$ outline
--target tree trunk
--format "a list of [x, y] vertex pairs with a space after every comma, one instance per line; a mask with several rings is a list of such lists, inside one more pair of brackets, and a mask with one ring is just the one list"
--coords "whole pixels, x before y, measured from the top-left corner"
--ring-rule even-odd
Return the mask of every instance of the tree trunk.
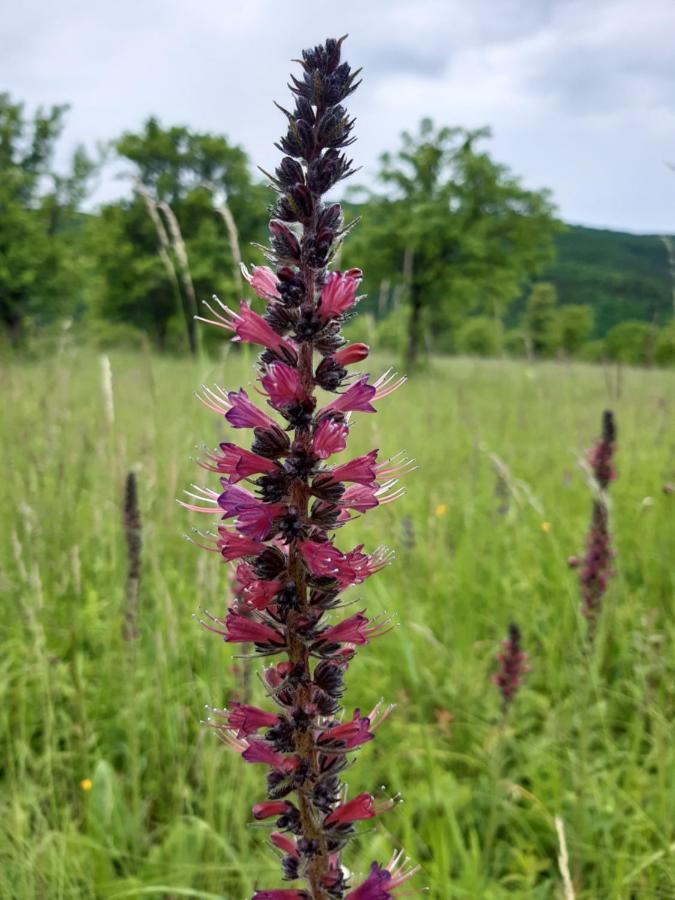
[[410, 292], [410, 314], [408, 324], [408, 342], [406, 356], [406, 362], [408, 370], [412, 371], [416, 368], [418, 361], [421, 342], [422, 314], [422, 307], [421, 292], [415, 285], [411, 285]]

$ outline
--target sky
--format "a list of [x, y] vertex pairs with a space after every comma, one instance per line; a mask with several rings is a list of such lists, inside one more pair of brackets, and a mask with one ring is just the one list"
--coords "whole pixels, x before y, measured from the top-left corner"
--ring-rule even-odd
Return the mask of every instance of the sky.
[[[254, 164], [270, 170], [279, 155], [273, 146], [284, 126], [272, 100], [288, 105], [287, 79], [301, 48], [349, 32], [344, 54], [354, 66], [363, 66], [363, 83], [348, 105], [357, 118], [358, 143], [352, 147], [362, 182], [374, 183], [379, 153], [396, 149], [401, 130], [414, 130], [422, 116], [430, 116], [440, 125], [491, 126], [493, 134], [489, 147], [495, 159], [509, 166], [529, 188], [550, 187], [562, 217], [568, 222], [646, 233], [675, 233], [675, 174], [666, 164], [675, 161], [675, 0], [333, 0], [114, 0], [23, 0], [5, 11], [0, 38], [0, 88], [29, 106], [67, 102], [72, 105], [58, 155], [63, 162], [79, 141], [90, 147], [138, 126], [152, 113], [163, 122], [222, 133], [246, 149]], [[95, 196], [104, 200], [129, 189], [107, 170]]]

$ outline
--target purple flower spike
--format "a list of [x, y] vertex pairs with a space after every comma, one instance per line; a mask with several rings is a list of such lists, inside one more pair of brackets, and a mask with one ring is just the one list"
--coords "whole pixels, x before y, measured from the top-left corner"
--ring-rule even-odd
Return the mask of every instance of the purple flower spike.
[[[341, 57], [342, 37], [302, 53], [300, 78], [292, 77], [293, 109], [284, 111], [289, 128], [277, 145], [284, 156], [270, 179], [278, 196], [269, 225], [268, 265], [242, 269], [252, 291], [265, 301], [263, 315], [254, 312], [244, 299], [236, 312], [214, 298], [205, 321], [232, 334], [232, 341], [260, 345], [257, 391], [266, 407], [262, 408], [245, 391], [203, 387], [199, 399], [234, 429], [253, 429], [251, 449], [224, 440], [200, 465], [220, 477], [220, 491], [195, 486], [185, 508], [222, 518], [214, 533], [204, 533], [196, 543], [234, 566], [234, 602], [218, 618], [206, 612], [205, 627], [230, 644], [249, 644], [257, 655], [282, 658], [263, 670], [263, 682], [273, 711], [232, 700], [227, 709], [213, 709], [209, 723], [224, 743], [248, 763], [267, 766], [267, 797], [253, 806], [253, 818], [274, 825], [270, 840], [276, 852], [282, 851], [282, 876], [303, 886], [256, 891], [253, 900], [387, 900], [416, 872], [396, 854], [384, 868], [374, 862], [367, 877], [350, 885], [341, 852], [360, 824], [394, 805], [364, 792], [350, 799], [340, 778], [352, 755], [374, 739], [374, 732], [392, 709], [379, 703], [370, 714], [343, 718], [341, 702], [347, 668], [358, 649], [390, 630], [389, 620], [371, 620], [363, 611], [330, 619], [343, 591], [366, 580], [391, 561], [391, 553], [381, 546], [366, 554], [361, 544], [346, 551], [335, 546], [335, 531], [354, 517], [402, 496], [398, 481], [413, 464], [400, 455], [379, 462], [377, 449], [337, 465], [330, 458], [346, 449], [353, 413], [376, 413], [376, 405], [405, 382], [389, 371], [371, 383], [369, 375], [347, 371], [369, 356], [366, 344], [346, 344], [340, 326], [357, 304], [361, 270], [328, 271], [345, 231], [340, 204], [324, 202], [323, 195], [354, 170], [342, 150], [353, 142], [353, 124], [341, 103], [358, 87], [357, 73]], [[317, 389], [334, 395], [318, 409]]]

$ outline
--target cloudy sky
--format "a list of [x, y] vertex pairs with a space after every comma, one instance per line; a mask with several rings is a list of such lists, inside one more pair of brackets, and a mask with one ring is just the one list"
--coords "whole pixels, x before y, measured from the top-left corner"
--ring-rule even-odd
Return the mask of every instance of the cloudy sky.
[[[646, 232], [675, 232], [675, 176], [664, 163], [675, 160], [675, 0], [333, 0], [115, 0], [22, 0], [5, 13], [0, 39], [0, 88], [31, 105], [66, 101], [72, 104], [61, 154], [81, 141], [90, 146], [140, 124], [150, 112], [169, 123], [222, 132], [246, 148], [255, 163], [269, 169], [277, 155], [271, 146], [282, 128], [281, 116], [272, 106], [273, 99], [288, 103], [285, 81], [300, 47], [349, 31], [347, 54], [352, 64], [364, 66], [364, 83], [350, 104], [358, 119], [358, 144], [353, 148], [365, 181], [373, 177], [379, 152], [396, 147], [398, 134], [428, 114], [440, 124], [493, 127], [493, 156], [510, 166], [531, 187], [549, 186], [566, 221]], [[122, 188], [109, 176], [98, 195], [105, 198]]]

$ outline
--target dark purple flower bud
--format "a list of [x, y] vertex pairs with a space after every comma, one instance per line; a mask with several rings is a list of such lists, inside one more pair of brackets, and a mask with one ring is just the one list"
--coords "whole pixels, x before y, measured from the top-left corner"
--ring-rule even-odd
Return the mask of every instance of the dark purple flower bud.
[[355, 142], [356, 137], [349, 137], [356, 119], [350, 119], [343, 107], [338, 105], [330, 109], [322, 116], [317, 125], [316, 138], [318, 146], [334, 149], [342, 148]]
[[327, 391], [335, 392], [341, 386], [343, 381], [347, 375], [347, 369], [337, 364], [334, 356], [325, 356], [317, 367], [315, 374], [315, 383]]
[[290, 306], [295, 307], [299, 306], [305, 297], [306, 293], [306, 285], [300, 273], [295, 271], [289, 267], [282, 267], [277, 271], [278, 285], [278, 291], [283, 301]]
[[269, 228], [271, 235], [271, 245], [279, 263], [284, 264], [297, 265], [300, 261], [301, 255], [300, 244], [295, 236], [288, 227], [278, 220], [272, 219], [269, 224]]
[[288, 189], [298, 183], [304, 183], [305, 178], [302, 166], [294, 159], [290, 157], [284, 157], [282, 161], [275, 171], [277, 183], [283, 188]]
[[277, 459], [287, 453], [290, 448], [290, 440], [287, 434], [275, 424], [266, 428], [261, 426], [255, 427], [253, 431], [255, 438], [252, 447], [252, 452], [260, 456], [270, 459]]

